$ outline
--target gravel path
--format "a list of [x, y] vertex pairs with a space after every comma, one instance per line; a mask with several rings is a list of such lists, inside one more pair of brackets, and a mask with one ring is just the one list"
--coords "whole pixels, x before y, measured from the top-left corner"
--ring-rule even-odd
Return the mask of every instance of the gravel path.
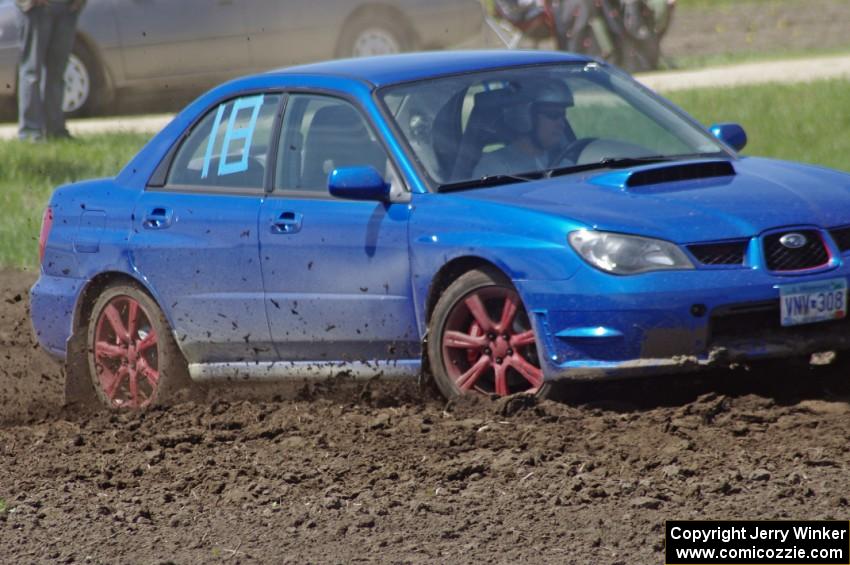
[[654, 90], [665, 92], [698, 88], [727, 87], [755, 84], [809, 82], [827, 79], [850, 78], [850, 56], [825, 56], [818, 57], [732, 65], [689, 71], [660, 72], [643, 74], [636, 78]]

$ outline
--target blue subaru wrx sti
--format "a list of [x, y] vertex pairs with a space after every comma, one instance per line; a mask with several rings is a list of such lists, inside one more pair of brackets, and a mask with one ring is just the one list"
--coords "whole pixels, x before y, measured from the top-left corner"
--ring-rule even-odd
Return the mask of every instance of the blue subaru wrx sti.
[[499, 395], [545, 391], [551, 381], [647, 374], [850, 348], [845, 316], [850, 247], [850, 176], [821, 168], [735, 155], [746, 142], [744, 130], [731, 123], [707, 129], [615, 68], [582, 57], [544, 52], [460, 52], [407, 55], [316, 64], [240, 79], [212, 90], [185, 109], [113, 179], [88, 181], [58, 188], [46, 209], [41, 236], [42, 274], [32, 290], [32, 319], [42, 347], [67, 363], [69, 397], [92, 395], [111, 407], [142, 407], [166, 400], [176, 389], [196, 381], [322, 377], [343, 373], [357, 377], [431, 375], [447, 398], [471, 391]]

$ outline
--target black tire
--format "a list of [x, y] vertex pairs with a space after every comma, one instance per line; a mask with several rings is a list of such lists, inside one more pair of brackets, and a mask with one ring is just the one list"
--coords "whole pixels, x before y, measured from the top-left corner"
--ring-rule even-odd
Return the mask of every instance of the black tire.
[[[185, 360], [174, 338], [168, 323], [155, 301], [145, 292], [136, 286], [128, 284], [116, 284], [105, 289], [94, 303], [86, 330], [86, 344], [88, 373], [100, 404], [113, 409], [141, 409], [177, 401], [179, 391], [191, 391], [195, 389], [189, 376]], [[131, 322], [132, 303], [137, 304], [136, 323]], [[136, 383], [134, 395], [131, 383], [135, 378]], [[152, 369], [157, 375], [154, 387]], [[110, 383], [115, 383], [111, 391]]]
[[[72, 118], [93, 115], [101, 111], [107, 100], [107, 95], [105, 71], [95, 55], [91, 51], [83, 40], [78, 37], [75, 41], [69, 62], [69, 70], [72, 66], [79, 65], [83, 67], [87, 76], [89, 85], [88, 92], [82, 99], [75, 101], [75, 109], [65, 112], [67, 118]], [[66, 85], [66, 98], [68, 94]]]
[[398, 49], [386, 53], [411, 51], [416, 48], [415, 34], [407, 22], [389, 12], [382, 10], [370, 10], [355, 15], [346, 22], [339, 39], [336, 54], [337, 58], [346, 58], [365, 55], [358, 52], [365, 33], [366, 34], [373, 30], [377, 45], [381, 44], [381, 39], [387, 42], [386, 45], [394, 44]]
[[[472, 390], [489, 395], [505, 396], [518, 393], [531, 393], [545, 398], [552, 386], [544, 382], [537, 352], [535, 335], [522, 302], [510, 281], [499, 272], [488, 269], [478, 269], [467, 272], [454, 281], [440, 297], [435, 306], [429, 324], [427, 351], [429, 364], [436, 384], [443, 395], [450, 400]], [[484, 308], [491, 327], [486, 329], [480, 322], [481, 309], [477, 317], [467, 305], [470, 299], [480, 301]], [[502, 327], [509, 300], [513, 303], [515, 315], [511, 316], [506, 329]], [[497, 374], [502, 371], [504, 386], [499, 387]], [[464, 337], [477, 342], [473, 345], [462, 345]], [[530, 366], [534, 371], [536, 385], [525, 374], [531, 374]]]

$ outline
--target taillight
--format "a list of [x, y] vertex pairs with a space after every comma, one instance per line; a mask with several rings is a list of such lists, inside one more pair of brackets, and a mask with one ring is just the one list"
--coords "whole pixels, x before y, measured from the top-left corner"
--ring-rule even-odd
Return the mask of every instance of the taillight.
[[39, 240], [39, 259], [40, 263], [43, 261], [47, 240], [52, 227], [53, 219], [53, 213], [51, 207], [48, 206], [45, 210], [43, 215]]

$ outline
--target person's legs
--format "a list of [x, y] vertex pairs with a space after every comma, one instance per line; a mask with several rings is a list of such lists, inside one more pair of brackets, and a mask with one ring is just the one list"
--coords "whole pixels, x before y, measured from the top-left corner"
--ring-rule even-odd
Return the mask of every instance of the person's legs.
[[76, 25], [79, 11], [72, 12], [67, 4], [49, 4], [48, 7], [52, 12], [53, 25], [52, 32], [47, 49], [45, 65], [45, 81], [43, 86], [45, 113], [46, 117], [45, 126], [47, 136], [65, 137], [69, 135], [65, 125], [64, 113], [62, 109], [64, 93], [64, 74], [74, 42]]
[[18, 90], [19, 120], [19, 137], [23, 139], [43, 137], [45, 129], [45, 118], [42, 91], [45, 62], [52, 25], [47, 6], [40, 6], [19, 14], [21, 49]]

